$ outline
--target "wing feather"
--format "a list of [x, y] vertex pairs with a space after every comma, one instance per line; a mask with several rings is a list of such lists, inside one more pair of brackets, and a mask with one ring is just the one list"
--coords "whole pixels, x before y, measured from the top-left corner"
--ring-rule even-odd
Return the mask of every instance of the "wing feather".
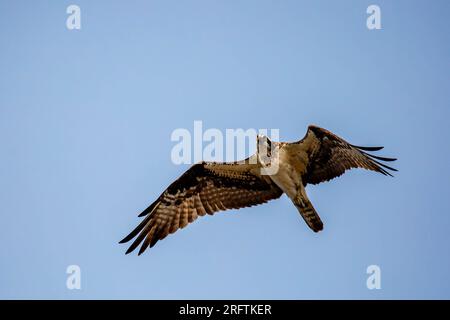
[[265, 179], [256, 173], [257, 164], [251, 164], [247, 162], [234, 163], [201, 163], [194, 165], [164, 191], [159, 198], [139, 215], [145, 219], [125, 238], [119, 243], [124, 243], [136, 238], [127, 251], [129, 253], [136, 249], [138, 245], [142, 243], [139, 254], [143, 253], [148, 247], [152, 247], [161, 239], [194, 221], [200, 216], [207, 214], [211, 215], [221, 210], [236, 209], [261, 204], [273, 199], [280, 197], [282, 193], [281, 189], [269, 180]]
[[395, 171], [398, 170], [379, 161], [391, 162], [397, 160], [394, 158], [389, 158], [377, 156], [367, 153], [369, 151], [378, 151], [384, 147], [365, 147], [352, 145], [326, 129], [310, 125], [306, 137], [297, 143], [302, 144], [307, 148], [308, 160], [308, 164], [305, 172], [302, 177], [304, 184], [316, 184], [330, 180], [341, 175], [347, 170], [354, 168], [362, 168], [378, 172], [384, 175], [393, 176], [388, 170]]

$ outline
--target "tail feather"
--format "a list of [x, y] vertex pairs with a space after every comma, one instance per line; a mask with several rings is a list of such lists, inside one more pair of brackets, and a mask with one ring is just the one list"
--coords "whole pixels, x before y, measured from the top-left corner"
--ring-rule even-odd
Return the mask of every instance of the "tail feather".
[[319, 232], [319, 231], [323, 230], [323, 223], [320, 218], [309, 199], [306, 197], [300, 197], [299, 199], [294, 201], [294, 203], [300, 214], [309, 227], [315, 232]]

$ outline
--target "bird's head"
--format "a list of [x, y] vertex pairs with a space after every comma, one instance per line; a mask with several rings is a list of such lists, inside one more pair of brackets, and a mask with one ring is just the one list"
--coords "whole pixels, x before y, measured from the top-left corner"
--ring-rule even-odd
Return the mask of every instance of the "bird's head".
[[257, 151], [258, 159], [262, 165], [270, 165], [270, 162], [273, 151], [273, 147], [274, 145], [270, 139], [267, 136], [263, 135], [257, 135]]

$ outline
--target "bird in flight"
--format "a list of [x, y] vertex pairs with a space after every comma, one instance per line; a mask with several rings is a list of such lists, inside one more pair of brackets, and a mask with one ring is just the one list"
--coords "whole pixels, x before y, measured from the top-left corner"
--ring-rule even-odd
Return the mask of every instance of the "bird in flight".
[[194, 221], [200, 216], [211, 215], [219, 211], [254, 206], [278, 198], [284, 193], [288, 196], [308, 226], [315, 232], [323, 230], [323, 224], [318, 214], [306, 194], [305, 187], [309, 184], [313, 185], [328, 181], [343, 174], [347, 170], [353, 168], [361, 168], [378, 172], [384, 175], [392, 176], [389, 170], [398, 171], [382, 162], [396, 161], [396, 159], [376, 156], [367, 152], [380, 151], [384, 147], [364, 147], [352, 145], [326, 129], [310, 125], [304, 138], [299, 141], [291, 143], [270, 141], [267, 136], [258, 136], [256, 153], [247, 159], [236, 162], [202, 162], [193, 165], [161, 194], [158, 199], [142, 212], [138, 217], [145, 217], [136, 228], [119, 243], [125, 243], [134, 239], [126, 254], [130, 253], [140, 245], [139, 255], [170, 234]]

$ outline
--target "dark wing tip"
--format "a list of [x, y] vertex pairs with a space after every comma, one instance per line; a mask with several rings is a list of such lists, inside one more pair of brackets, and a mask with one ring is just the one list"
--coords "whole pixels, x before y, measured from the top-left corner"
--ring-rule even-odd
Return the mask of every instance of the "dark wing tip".
[[373, 159], [375, 159], [388, 162], [396, 161], [398, 159], [396, 158], [392, 158], [376, 156], [363, 151], [360, 151], [360, 152], [369, 157]]
[[[396, 172], [399, 170], [380, 162], [381, 161], [394, 161], [398, 159], [388, 158], [376, 157], [374, 156], [361, 151], [366, 157], [368, 160], [374, 164], [378, 172], [382, 173], [383, 175], [387, 175], [393, 177], [393, 175], [387, 170], [390, 170]], [[375, 159], [379, 159], [380, 161], [375, 160]], [[388, 159], [389, 160], [384, 160], [384, 159]]]
[[142, 217], [147, 215], [147, 214], [151, 213], [156, 206], [158, 203], [159, 205], [159, 199], [158, 199], [155, 201], [148, 207], [139, 214], [138, 217]]
[[384, 148], [383, 146], [375, 147], [368, 147], [352, 145], [350, 144], [352, 147], [362, 150], [367, 151], [378, 151], [383, 149]]
[[141, 242], [143, 240], [139, 238], [137, 238], [127, 250], [125, 254], [128, 254], [134, 251]]
[[135, 237], [135, 235], [132, 231], [132, 233], [128, 234], [126, 237], [119, 241], [119, 244], [123, 244], [128, 242]]
[[145, 251], [148, 247], [149, 246], [144, 243], [144, 245], [142, 245], [138, 253], [138, 257], [139, 256], [143, 253], [145, 252]]
[[122, 244], [127, 242], [131, 240], [135, 237], [144, 229], [148, 222], [151, 218], [148, 214], [152, 212], [156, 207], [157, 204], [159, 204], [159, 201], [155, 201], [154, 203], [142, 212], [139, 216], [147, 215], [147, 217], [132, 231], [124, 238], [120, 241], [119, 240], [119, 244]]
[[366, 154], [372, 158], [383, 161], [390, 162], [395, 161], [398, 159], [396, 158], [391, 158], [385, 157], [375, 156], [370, 154]]
[[393, 175], [387, 171], [384, 169], [386, 169], [397, 172], [398, 170], [385, 164], [378, 161], [377, 160], [388, 162], [396, 161], [398, 159], [396, 158], [392, 158], [376, 156], [369, 153], [363, 151], [377, 151], [383, 149], [383, 147], [366, 147], [351, 145], [353, 147], [357, 149], [371, 161], [377, 165], [379, 169], [378, 171], [383, 174], [386, 175], [393, 177]]
[[157, 229], [154, 234], [150, 237], [147, 236], [145, 240], [139, 250], [138, 255], [139, 256], [145, 252], [148, 248], [152, 248], [160, 239], [160, 237], [161, 229]]
[[155, 237], [150, 244], [150, 248], [154, 247], [156, 243], [160, 240], [159, 237]]
[[376, 160], [372, 159], [370, 159], [372, 162], [378, 165], [383, 167], [384, 168], [388, 169], [392, 171], [398, 171], [398, 170], [394, 168], [384, 164]]
[[127, 255], [133, 251], [135, 249], [131, 246], [130, 246], [125, 253]]
[[380, 171], [382, 174], [387, 176], [394, 177], [391, 173], [383, 169], [380, 169], [383, 171]]

